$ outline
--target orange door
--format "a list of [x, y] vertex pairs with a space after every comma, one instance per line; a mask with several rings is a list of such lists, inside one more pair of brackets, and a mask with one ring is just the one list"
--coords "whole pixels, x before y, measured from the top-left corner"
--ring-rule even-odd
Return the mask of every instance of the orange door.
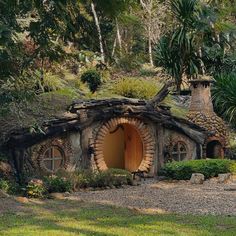
[[141, 162], [143, 157], [143, 146], [142, 141], [138, 132], [135, 128], [130, 125], [126, 124], [124, 125], [125, 145], [125, 169], [131, 171], [136, 171], [140, 165]]

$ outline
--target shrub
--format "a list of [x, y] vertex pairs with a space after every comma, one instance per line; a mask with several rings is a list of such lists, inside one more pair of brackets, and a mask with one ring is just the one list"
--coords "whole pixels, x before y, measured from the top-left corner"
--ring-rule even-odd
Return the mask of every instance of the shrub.
[[39, 179], [31, 179], [33, 180], [29, 181], [28, 185], [26, 187], [26, 193], [28, 197], [35, 198], [42, 198], [44, 195], [46, 191], [46, 189], [45, 189], [43, 181]]
[[81, 79], [81, 80], [83, 83], [87, 83], [89, 88], [92, 93], [94, 93], [102, 83], [102, 81], [100, 73], [94, 69], [89, 69], [91, 70], [88, 70], [82, 74]]
[[10, 182], [6, 180], [2, 179], [0, 179], [0, 189], [4, 191], [5, 192], [9, 192], [10, 188], [11, 188]]
[[73, 186], [72, 182], [68, 179], [67, 178], [53, 175], [52, 176], [46, 177], [45, 180], [45, 185], [49, 193], [56, 192], [67, 192], [71, 191]]
[[117, 169], [111, 168], [112, 169], [108, 169], [107, 172], [111, 174], [113, 177], [113, 185], [117, 186], [122, 185], [131, 185], [133, 184], [133, 180], [132, 175], [129, 171], [121, 169]]
[[9, 194], [15, 194], [22, 193], [22, 186], [19, 185], [19, 184], [12, 180], [0, 179], [0, 189]]
[[212, 159], [210, 160], [194, 160], [178, 162], [167, 163], [160, 171], [160, 175], [163, 175], [172, 179], [183, 180], [187, 180], [191, 178], [192, 173], [200, 173], [204, 174], [205, 178], [215, 177], [219, 174], [224, 173], [236, 173], [236, 162], [231, 160]]
[[96, 187], [117, 186], [117, 187], [123, 185], [132, 184], [132, 177], [131, 173], [125, 170], [117, 169], [108, 169], [108, 170], [100, 172], [97, 171], [93, 172], [91, 170], [87, 170], [81, 171], [78, 173], [77, 184], [76, 188], [81, 188], [92, 187], [96, 188]]
[[145, 99], [149, 99], [156, 95], [157, 91], [158, 93], [159, 88], [158, 84], [153, 81], [143, 80], [145, 79], [129, 78], [123, 78], [116, 83], [113, 88], [114, 93], [125, 97], [132, 98]]

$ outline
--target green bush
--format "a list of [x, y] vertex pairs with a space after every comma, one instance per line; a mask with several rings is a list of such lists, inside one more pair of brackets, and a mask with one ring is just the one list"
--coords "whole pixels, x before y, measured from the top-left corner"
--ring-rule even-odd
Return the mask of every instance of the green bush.
[[83, 83], [87, 83], [89, 88], [92, 93], [94, 93], [102, 83], [102, 79], [100, 74], [97, 70], [93, 69], [89, 69], [91, 70], [88, 70], [81, 75], [81, 80]]
[[56, 192], [68, 192], [72, 190], [73, 185], [71, 181], [65, 177], [63, 177], [52, 175], [53, 176], [46, 177], [45, 180], [45, 185], [49, 193]]
[[5, 192], [9, 192], [10, 188], [11, 188], [11, 185], [9, 181], [2, 179], [0, 179], [0, 190], [3, 190]]
[[215, 177], [219, 174], [224, 173], [236, 173], [236, 162], [231, 160], [212, 159], [210, 160], [194, 160], [178, 162], [167, 163], [160, 171], [160, 175], [163, 175], [172, 179], [183, 180], [187, 180], [191, 178], [192, 173], [200, 173], [204, 174], [205, 178]]
[[19, 185], [19, 184], [12, 180], [2, 179], [0, 179], [0, 189], [9, 194], [15, 194], [22, 193], [22, 186]]
[[124, 78], [120, 80], [114, 85], [113, 90], [113, 91], [115, 94], [130, 98], [147, 99], [149, 99], [155, 96], [159, 89], [159, 88], [158, 84], [153, 81], [143, 80], [145, 79], [129, 78]]
[[44, 195], [46, 191], [46, 189], [45, 189], [43, 181], [39, 179], [33, 179], [30, 181], [29, 182], [26, 187], [26, 193], [28, 197], [33, 198], [42, 198]]
[[118, 186], [116, 187], [123, 185], [132, 184], [132, 177], [131, 173], [125, 170], [117, 169], [108, 169], [108, 170], [100, 172], [96, 171], [92, 172], [91, 170], [87, 170], [81, 171], [78, 174], [76, 187], [78, 188], [95, 187], [93, 188], [99, 187], [114, 186]]
[[117, 186], [124, 185], [131, 185], [133, 184], [133, 180], [132, 175], [129, 171], [121, 169], [120, 169], [110, 168], [112, 169], [108, 169], [107, 172], [111, 174], [110, 175], [113, 177], [113, 185]]

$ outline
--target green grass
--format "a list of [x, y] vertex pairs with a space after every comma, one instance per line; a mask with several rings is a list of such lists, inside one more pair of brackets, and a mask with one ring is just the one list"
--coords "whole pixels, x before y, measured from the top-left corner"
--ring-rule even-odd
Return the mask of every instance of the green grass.
[[23, 209], [14, 209], [15, 213], [11, 212], [6, 213], [0, 216], [0, 236], [7, 236], [12, 235], [17, 236], [54, 236], [89, 235], [109, 235], [107, 236], [123, 235], [127, 236], [134, 235], [156, 235], [160, 236], [164, 235], [185, 236], [234, 236], [236, 231], [236, 217], [208, 216], [198, 216], [167, 214], [152, 214], [142, 213], [138, 211], [115, 207], [68, 200], [60, 201], [48, 200], [38, 204], [27, 204]]

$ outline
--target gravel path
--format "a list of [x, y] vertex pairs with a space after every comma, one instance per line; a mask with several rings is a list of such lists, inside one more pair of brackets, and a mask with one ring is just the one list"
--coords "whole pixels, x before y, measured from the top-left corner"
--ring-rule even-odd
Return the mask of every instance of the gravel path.
[[143, 211], [154, 212], [170, 212], [185, 213], [202, 214], [225, 215], [232, 215], [236, 216], [236, 191], [227, 191], [224, 189], [232, 188], [236, 188], [235, 183], [227, 184], [220, 184], [207, 181], [202, 185], [193, 185], [186, 181], [181, 181], [173, 183], [162, 181], [158, 182], [158, 180], [148, 179], [138, 186], [126, 186], [120, 189], [111, 189], [92, 191], [80, 191], [70, 196], [70, 199], [76, 199], [90, 202], [94, 202], [132, 208]]

